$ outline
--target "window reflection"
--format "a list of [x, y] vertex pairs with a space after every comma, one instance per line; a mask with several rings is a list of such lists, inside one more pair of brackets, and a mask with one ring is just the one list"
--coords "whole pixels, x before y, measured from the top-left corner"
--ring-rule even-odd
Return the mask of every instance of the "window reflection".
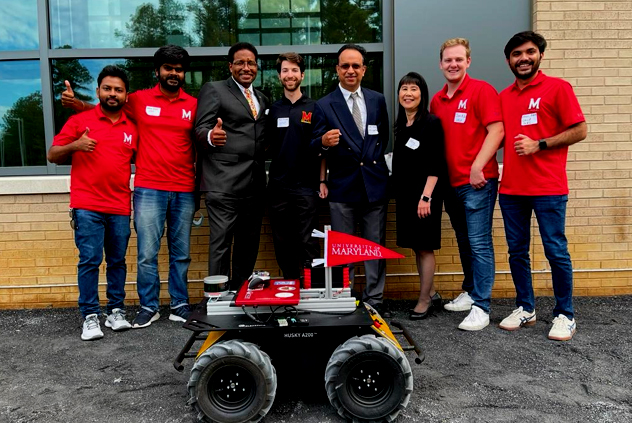
[[0, 167], [27, 166], [35, 166], [46, 165], [46, 150], [44, 132], [41, 84], [38, 61], [16, 61], [12, 62], [0, 62]]
[[101, 1], [69, 0], [50, 0], [51, 42], [54, 49], [67, 45], [76, 48], [158, 47], [167, 44], [176, 44], [186, 47], [209, 46], [228, 46], [238, 41], [249, 41], [256, 45], [281, 45], [335, 44], [347, 42], [368, 43], [381, 42], [381, 0], [366, 0], [362, 2], [343, 0], [229, 0], [220, 1], [198, 0], [105, 0]]
[[[69, 80], [77, 97], [85, 101], [95, 103], [95, 93], [97, 77], [102, 68], [109, 64], [117, 64], [128, 72], [131, 91], [153, 87], [157, 82], [155, 77], [151, 57], [141, 59], [59, 59], [52, 62], [55, 103], [55, 133], [59, 132], [71, 112], [61, 107], [61, 93], [65, 90], [64, 80]], [[337, 61], [336, 53], [326, 55], [303, 55], [306, 63], [305, 78], [301, 88], [311, 97], [317, 100], [332, 91], [339, 84], [335, 68]], [[192, 62], [190, 70], [186, 75], [185, 91], [196, 97], [204, 82], [229, 79], [230, 74], [226, 60], [216, 58], [202, 59], [198, 58]], [[284, 93], [279, 81], [275, 64], [277, 56], [261, 56], [257, 76], [253, 84], [273, 101], [280, 99]], [[362, 86], [378, 91], [382, 91], [382, 53], [369, 53], [367, 57], [367, 69]]]
[[35, 50], [39, 48], [38, 30], [37, 21], [37, 0], [22, 0], [17, 2], [11, 1], [0, 1], [0, 8], [0, 48], [1, 51], [29, 50]]

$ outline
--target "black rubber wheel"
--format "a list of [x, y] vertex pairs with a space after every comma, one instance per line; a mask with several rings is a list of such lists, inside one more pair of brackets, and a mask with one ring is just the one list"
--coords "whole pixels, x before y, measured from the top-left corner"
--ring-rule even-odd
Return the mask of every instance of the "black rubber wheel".
[[198, 412], [198, 419], [205, 422], [232, 423], [257, 422], [267, 414], [274, 401], [277, 384], [276, 372], [268, 355], [260, 350], [255, 344], [234, 340], [230, 340], [213, 345], [197, 359], [192, 369], [188, 387], [190, 397], [189, 404], [193, 405]]
[[352, 422], [392, 422], [408, 404], [413, 388], [413, 377], [410, 365], [404, 354], [387, 340], [373, 335], [365, 335], [349, 339], [336, 349], [328, 362], [325, 375], [326, 389], [329, 400], [340, 416]]

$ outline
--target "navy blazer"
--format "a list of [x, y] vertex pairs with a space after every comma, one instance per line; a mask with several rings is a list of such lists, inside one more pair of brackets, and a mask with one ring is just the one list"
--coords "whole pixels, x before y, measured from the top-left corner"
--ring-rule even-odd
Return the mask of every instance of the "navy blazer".
[[[313, 137], [311, 148], [315, 154], [321, 154], [326, 157], [329, 174], [329, 200], [335, 202], [350, 203], [383, 201], [387, 199], [388, 171], [384, 155], [389, 139], [390, 128], [385, 98], [382, 94], [362, 87], [367, 113], [365, 138], [360, 134], [340, 88], [338, 86], [334, 91], [316, 102], [313, 118]], [[339, 129], [341, 133], [338, 145], [325, 149], [322, 145], [322, 136], [331, 129]], [[377, 134], [370, 134], [368, 129], [369, 125], [376, 125]]]

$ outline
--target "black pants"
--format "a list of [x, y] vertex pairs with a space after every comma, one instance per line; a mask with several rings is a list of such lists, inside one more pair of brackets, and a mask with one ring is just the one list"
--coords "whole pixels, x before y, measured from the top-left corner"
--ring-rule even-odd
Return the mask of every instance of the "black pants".
[[[247, 197], [237, 197], [229, 194], [216, 192], [207, 192], [205, 196], [206, 207], [208, 212], [210, 233], [209, 242], [209, 275], [226, 275], [230, 277], [231, 289], [239, 289], [240, 285], [252, 274], [258, 255], [261, 226], [264, 207], [261, 194]], [[233, 241], [233, 255], [231, 258], [231, 247]], [[231, 261], [231, 275], [229, 272]]]
[[279, 266], [285, 279], [299, 279], [305, 261], [319, 257], [320, 253], [319, 239], [311, 237], [312, 229], [318, 229], [318, 195], [299, 195], [273, 189], [269, 189], [267, 193], [268, 198], [269, 214], [276, 257]]

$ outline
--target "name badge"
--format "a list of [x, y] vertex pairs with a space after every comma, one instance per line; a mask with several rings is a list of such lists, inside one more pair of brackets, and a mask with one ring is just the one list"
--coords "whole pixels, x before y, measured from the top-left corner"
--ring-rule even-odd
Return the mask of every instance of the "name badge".
[[278, 128], [289, 127], [289, 117], [285, 117], [283, 118], [278, 118], [277, 121], [277, 126]]
[[420, 142], [417, 140], [413, 138], [410, 138], [405, 145], [407, 147], [413, 150], [415, 150], [420, 146]]
[[460, 112], [456, 112], [455, 115], [454, 119], [454, 123], [464, 123], [466, 122], [467, 114], [468, 113]]
[[161, 109], [160, 107], [146, 106], [146, 111], [147, 115], [152, 116], [160, 116]]
[[377, 135], [379, 134], [377, 125], [368, 125], [368, 135]]
[[532, 113], [528, 114], [522, 115], [521, 121], [521, 125], [524, 126], [530, 125], [534, 125], [538, 123], [537, 114], [538, 113]]

